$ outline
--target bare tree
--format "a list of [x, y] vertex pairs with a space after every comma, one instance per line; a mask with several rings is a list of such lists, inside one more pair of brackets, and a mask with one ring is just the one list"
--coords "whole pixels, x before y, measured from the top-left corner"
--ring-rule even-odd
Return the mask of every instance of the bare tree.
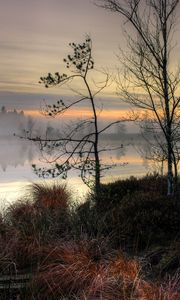
[[[174, 185], [177, 175], [177, 164], [179, 160], [176, 150], [179, 148], [180, 136], [180, 99], [177, 95], [177, 88], [180, 81], [179, 70], [174, 73], [170, 65], [173, 51], [172, 44], [172, 36], [174, 32], [175, 18], [175, 13], [180, 0], [149, 0], [145, 1], [139, 0], [97, 0], [98, 5], [113, 12], [118, 13], [124, 17], [126, 22], [126, 26], [130, 24], [130, 30], [127, 37], [130, 54], [123, 53], [123, 61], [125, 69], [125, 76], [119, 83], [120, 92], [124, 99], [133, 105], [141, 109], [146, 110], [149, 119], [153, 121], [163, 134], [166, 142], [167, 163], [168, 177], [168, 191], [167, 193], [170, 197], [174, 192]], [[175, 172], [173, 172], [173, 163], [175, 167]]]
[[[54, 177], [61, 176], [66, 179], [68, 171], [73, 168], [80, 171], [82, 180], [88, 185], [94, 188], [97, 195], [100, 189], [100, 180], [103, 170], [112, 167], [101, 163], [100, 154], [108, 149], [100, 147], [100, 136], [113, 125], [128, 120], [119, 120], [100, 127], [98, 121], [98, 116], [99, 110], [95, 101], [96, 96], [109, 84], [109, 77], [108, 73], [103, 72], [104, 80], [99, 84], [94, 82], [91, 78], [92, 71], [96, 71], [94, 68], [94, 60], [92, 56], [92, 43], [91, 38], [87, 35], [85, 42], [79, 44], [73, 43], [69, 44], [72, 49], [72, 54], [69, 54], [64, 60], [66, 67], [70, 71], [69, 75], [56, 72], [53, 76], [50, 72], [47, 76], [40, 78], [40, 83], [44, 84], [46, 88], [65, 85], [74, 92], [76, 97], [73, 98], [69, 101], [61, 99], [54, 104], [45, 104], [43, 107], [43, 115], [54, 118], [55, 117], [60, 116], [68, 111], [76, 105], [85, 103], [92, 114], [89, 119], [85, 119], [68, 125], [64, 130], [61, 127], [61, 133], [57, 138], [46, 132], [45, 136], [35, 136], [27, 134], [26, 138], [32, 141], [39, 143], [43, 158], [48, 165], [48, 167], [39, 168], [33, 165], [35, 171], [39, 176], [48, 177]], [[72, 85], [74, 81], [78, 84], [78, 88], [73, 88]], [[116, 150], [118, 147], [112, 147], [107, 150]], [[118, 148], [122, 148], [121, 144]]]
[[[141, 155], [145, 160], [147, 160], [152, 163], [158, 173], [159, 173], [159, 170], [162, 177], [165, 173], [166, 169], [166, 164], [168, 156], [166, 140], [162, 131], [158, 125], [154, 120], [150, 119], [144, 119], [140, 122], [139, 122], [141, 130], [141, 133], [145, 141], [144, 147], [142, 147], [142, 146], [138, 148]], [[176, 182], [178, 174], [177, 169], [178, 164], [180, 159], [180, 155], [178, 147], [175, 147], [175, 143], [174, 145], [174, 149], [173, 149], [175, 156], [175, 161], [173, 160], [174, 173], [175, 181]]]

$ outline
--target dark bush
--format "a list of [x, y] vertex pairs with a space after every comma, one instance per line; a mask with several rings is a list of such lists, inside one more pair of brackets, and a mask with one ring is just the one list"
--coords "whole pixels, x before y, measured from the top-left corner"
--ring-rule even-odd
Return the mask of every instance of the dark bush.
[[74, 212], [73, 217], [73, 224], [72, 229], [73, 235], [77, 238], [81, 236], [83, 234], [85, 234], [90, 237], [100, 237], [103, 229], [101, 225], [101, 223], [99, 219], [99, 214], [97, 213], [96, 206], [90, 201], [88, 200], [84, 203], [79, 205]]
[[179, 237], [180, 219], [179, 217], [180, 213], [180, 204], [178, 200], [166, 197], [156, 192], [143, 192], [139, 191], [125, 196], [120, 203], [118, 207], [113, 208], [104, 214], [104, 223], [109, 225], [105, 229], [107, 234], [113, 232], [116, 240], [122, 241], [124, 240], [125, 244], [132, 244], [142, 248], [147, 247], [153, 244], [166, 244], [167, 241], [173, 240]]
[[163, 177], [158, 175], [148, 175], [142, 178], [131, 177], [128, 179], [123, 180], [119, 180], [115, 182], [103, 185], [102, 186], [101, 194], [99, 198], [98, 196], [97, 202], [98, 208], [101, 209], [105, 208], [109, 209], [109, 207], [114, 207], [115, 205], [119, 205], [122, 200], [124, 196], [134, 194], [132, 193], [140, 191], [143, 192], [152, 192], [157, 191], [163, 195], [166, 195], [166, 189], [167, 181], [166, 177]]
[[139, 179], [132, 177], [129, 179], [107, 184], [102, 186], [102, 191], [96, 200], [92, 194], [88, 196], [88, 201], [79, 206], [74, 217], [76, 232], [82, 233], [83, 232], [92, 237], [106, 236], [111, 237], [112, 247], [117, 247], [122, 246], [126, 248], [131, 247], [143, 248], [160, 243], [160, 245], [177, 238], [180, 226], [180, 221], [179, 217], [180, 209], [180, 203], [178, 194], [173, 198], [168, 198], [166, 195], [166, 177], [161, 177], [158, 175], [150, 175]]

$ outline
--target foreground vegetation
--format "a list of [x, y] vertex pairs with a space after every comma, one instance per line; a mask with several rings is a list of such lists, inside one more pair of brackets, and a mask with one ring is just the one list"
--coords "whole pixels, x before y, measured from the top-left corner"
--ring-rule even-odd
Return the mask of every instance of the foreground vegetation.
[[[85, 203], [76, 205], [72, 201], [71, 196], [65, 186], [55, 184], [51, 186], [34, 184], [27, 198], [14, 203], [2, 213], [0, 221], [0, 268], [1, 276], [7, 274], [33, 274], [26, 290], [22, 290], [11, 296], [11, 298], [25, 300], [32, 299], [46, 300], [57, 299], [69, 300], [73, 299], [80, 300], [113, 300], [117, 299], [128, 300], [133, 299], [142, 300], [175, 300], [180, 299], [179, 285], [180, 281], [180, 235], [179, 231], [180, 225], [180, 192], [173, 198], [167, 198], [165, 193], [166, 179], [158, 176], [147, 176], [141, 179], [132, 178], [102, 186], [102, 194], [95, 200], [93, 195], [89, 195]], [[0, 294], [0, 299], [10, 299], [6, 292]]]

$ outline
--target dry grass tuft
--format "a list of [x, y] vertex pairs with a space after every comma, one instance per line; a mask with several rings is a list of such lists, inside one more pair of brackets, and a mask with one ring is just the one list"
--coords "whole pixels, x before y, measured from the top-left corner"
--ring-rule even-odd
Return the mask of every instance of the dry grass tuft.
[[46, 286], [46, 293], [49, 294], [54, 293], [52, 294], [61, 295], [59, 294], [68, 295], [69, 293], [78, 294], [80, 290], [81, 292], [89, 286], [94, 279], [95, 275], [103, 272], [104, 268], [99, 262], [100, 258], [97, 255], [97, 249], [95, 249], [93, 254], [92, 244], [85, 241], [78, 242], [69, 242], [63, 243], [51, 250], [46, 258], [40, 268], [39, 273], [36, 278], [38, 285], [42, 286]]
[[100, 299], [113, 299], [111, 300], [119, 299], [130, 300], [134, 289], [134, 283], [139, 272], [139, 265], [133, 260], [128, 259], [122, 255], [122, 257], [118, 256], [118, 258], [109, 262], [101, 250], [101, 243], [99, 244], [97, 240], [91, 240], [89, 241], [85, 240], [78, 242], [65, 242], [47, 251], [49, 253], [41, 265], [34, 282], [38, 290], [47, 295], [55, 297], [55, 299], [61, 295], [65, 296], [74, 295], [78, 300], [85, 299], [91, 300]]
[[70, 197], [70, 193], [67, 189], [66, 185], [60, 185], [56, 183], [50, 184], [52, 185], [34, 183], [31, 188], [31, 193], [33, 197], [34, 201], [34, 203], [38, 206], [46, 208], [59, 208], [64, 209], [66, 210], [69, 206]]
[[122, 280], [129, 280], [133, 282], [134, 281], [139, 277], [140, 267], [139, 263], [134, 259], [130, 259], [120, 254], [114, 261], [110, 263], [109, 269], [109, 273], [113, 276], [120, 276], [124, 279]]
[[39, 299], [57, 299], [62, 295], [68, 299], [85, 300], [171, 300], [178, 300], [180, 295], [178, 290], [178, 286], [180, 277], [179, 275], [165, 283], [162, 284], [147, 282], [141, 279], [140, 274], [140, 266], [136, 260], [128, 258], [122, 254], [119, 254], [116, 258], [109, 257], [109, 261], [103, 254], [97, 240], [84, 241], [77, 242], [63, 242], [55, 247], [49, 245], [49, 249], [44, 249], [47, 255], [43, 261], [34, 280], [34, 284], [36, 292], [35, 296]]
[[139, 281], [136, 288], [136, 295], [138, 300], [142, 300], [140, 299], [147, 300], [180, 300], [180, 275], [179, 271], [176, 275], [163, 282], [158, 282], [154, 283], [150, 282], [147, 282], [143, 280], [139, 280]]

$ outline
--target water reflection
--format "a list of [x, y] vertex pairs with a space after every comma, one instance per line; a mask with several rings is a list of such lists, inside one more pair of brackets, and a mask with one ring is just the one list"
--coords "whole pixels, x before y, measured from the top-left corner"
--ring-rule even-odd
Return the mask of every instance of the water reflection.
[[[51, 136], [56, 136], [60, 135], [59, 122], [55, 121], [53, 123], [48, 120], [44, 123], [40, 121], [24, 115], [23, 112], [6, 112], [3, 108], [0, 113], [0, 170], [0, 198], [12, 199], [17, 198], [21, 190], [24, 190], [24, 186], [37, 179], [36, 175], [33, 173], [31, 165], [35, 163], [41, 163], [39, 160], [41, 154], [38, 147], [32, 142], [13, 136], [13, 134], [23, 135], [24, 130], [28, 130], [40, 135], [46, 132]], [[142, 159], [136, 150], [139, 147], [145, 147], [145, 143], [139, 132], [133, 132], [129, 127], [121, 124], [120, 126], [117, 126], [101, 136], [101, 146], [109, 148], [115, 147], [116, 151], [102, 152], [101, 158], [105, 163], [117, 165], [117, 166], [104, 174], [103, 181], [114, 180], [121, 177], [125, 177], [133, 175], [138, 176], [145, 174], [147, 171]], [[68, 182], [76, 189], [77, 185], [82, 191], [86, 190], [77, 173], [71, 172]], [[129, 163], [125, 166], [122, 166], [123, 163]]]
[[3, 172], [7, 171], [8, 173], [8, 168], [11, 167], [17, 168], [21, 166], [24, 166], [27, 161], [30, 165], [31, 164], [35, 158], [36, 154], [36, 150], [34, 146], [30, 143], [24, 140], [18, 140], [18, 139], [14, 137], [10, 138], [4, 138], [0, 137], [0, 145], [1, 143], [0, 152], [0, 165], [1, 169]]

